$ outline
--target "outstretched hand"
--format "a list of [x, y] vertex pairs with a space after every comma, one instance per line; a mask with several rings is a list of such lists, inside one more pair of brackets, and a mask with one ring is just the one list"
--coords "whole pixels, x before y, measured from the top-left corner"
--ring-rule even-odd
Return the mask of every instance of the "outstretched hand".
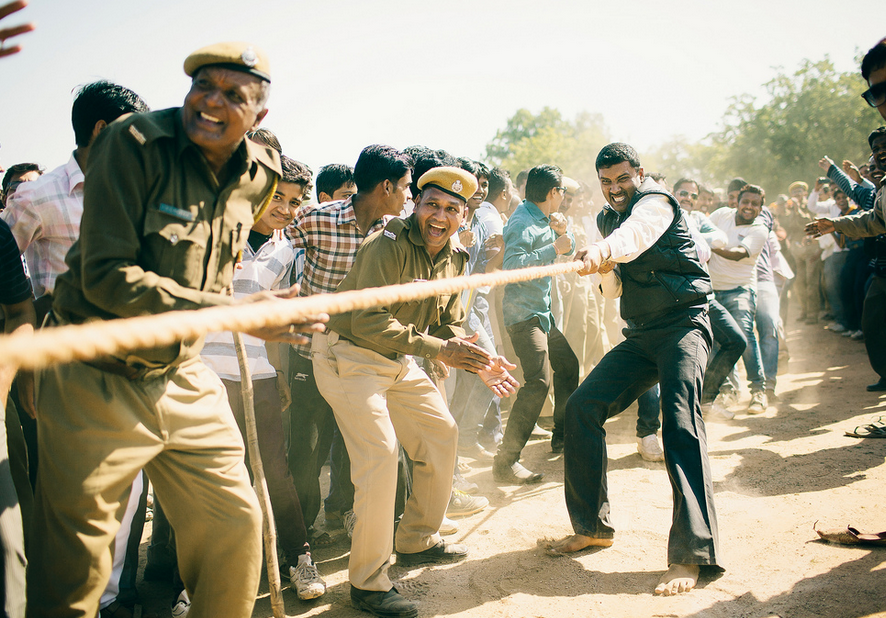
[[833, 220], [826, 218], [820, 218], [808, 223], [805, 227], [805, 232], [807, 236], [811, 236], [815, 238], [835, 232], [835, 228]]
[[478, 375], [492, 392], [499, 397], [507, 397], [514, 393], [519, 385], [517, 381], [508, 371], [515, 369], [517, 365], [510, 363], [504, 356], [495, 356], [491, 369], [478, 371]]
[[[34, 30], [35, 26], [31, 22], [17, 26], [6, 28], [0, 28], [0, 57], [10, 56], [21, 51], [21, 46], [17, 44], [7, 47], [5, 41], [14, 37]], [[9, 15], [18, 11], [26, 7], [28, 3], [23, 0], [17, 0], [0, 6], [0, 21]]]
[[447, 340], [436, 357], [437, 360], [451, 367], [478, 373], [482, 370], [492, 369], [493, 359], [488, 352], [475, 344], [479, 336], [476, 332], [472, 337], [464, 338], [455, 338]]

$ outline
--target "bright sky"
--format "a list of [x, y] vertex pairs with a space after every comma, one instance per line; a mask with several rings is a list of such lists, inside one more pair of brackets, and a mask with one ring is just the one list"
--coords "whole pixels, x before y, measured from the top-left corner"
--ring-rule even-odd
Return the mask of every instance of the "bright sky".
[[886, 33], [881, 0], [744, 1], [456, 0], [141, 0], [30, 0], [30, 6], [3, 21], [5, 28], [28, 20], [38, 23], [36, 32], [20, 37], [24, 52], [0, 61], [0, 166], [34, 160], [49, 169], [65, 163], [74, 147], [70, 118], [73, 88], [104, 78], [134, 89], [155, 109], [180, 105], [190, 84], [181, 67], [191, 50], [222, 40], [245, 40], [265, 49], [270, 57], [273, 83], [265, 126], [278, 134], [286, 154], [309, 164], [314, 170], [331, 161], [353, 164], [364, 145], [383, 142], [400, 148], [417, 143], [457, 154], [481, 159], [487, 144], [518, 108], [556, 107], [569, 119], [582, 110], [602, 114], [615, 140], [632, 142], [641, 153], [678, 134], [696, 140], [717, 129], [730, 97], [746, 93], [764, 95], [763, 85], [781, 67], [793, 73], [803, 58], [817, 60], [828, 54], [839, 70], [856, 70], [856, 54], [867, 49]]

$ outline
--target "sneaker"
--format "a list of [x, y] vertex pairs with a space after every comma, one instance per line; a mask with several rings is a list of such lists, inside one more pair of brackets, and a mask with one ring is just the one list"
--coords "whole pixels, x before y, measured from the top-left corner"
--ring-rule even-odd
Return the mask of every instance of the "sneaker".
[[406, 599], [394, 588], [386, 592], [361, 590], [351, 586], [350, 592], [351, 602], [353, 607], [383, 618], [418, 618], [418, 609], [415, 603]]
[[713, 417], [727, 420], [731, 420], [736, 416], [733, 412], [729, 410], [722, 393], [720, 393], [711, 404], [710, 412]]
[[297, 595], [300, 600], [308, 600], [317, 598], [326, 593], [326, 583], [321, 577], [316, 566], [311, 560], [310, 552], [299, 556], [297, 566], [289, 566], [289, 573], [291, 584], [296, 588]]
[[842, 337], [850, 338], [856, 331], [850, 330], [848, 329], [842, 333]]
[[349, 538], [353, 537], [354, 528], [356, 523], [356, 516], [352, 508], [344, 513], [343, 513], [342, 517], [343, 525]]
[[834, 323], [829, 324], [827, 328], [829, 330], [836, 333], [842, 333], [847, 332], [847, 328], [841, 324], [836, 322], [832, 322]]
[[453, 488], [449, 504], [446, 511], [446, 517], [463, 517], [468, 516], [483, 510], [489, 505], [488, 499], [481, 496], [471, 496], [464, 492]]
[[515, 484], [529, 484], [541, 482], [544, 477], [544, 473], [539, 473], [533, 472], [527, 469], [518, 462], [508, 465], [497, 462], [493, 464], [493, 477], [496, 482]]
[[865, 339], [864, 334], [862, 330], [857, 330], [851, 335], [851, 339], [853, 340], [860, 341]]
[[186, 618], [189, 612], [190, 606], [190, 600], [186, 590], [182, 590], [172, 608], [171, 612], [172, 618]]
[[538, 438], [549, 439], [552, 437], [553, 433], [535, 424], [535, 425], [531, 433], [531, 438]]
[[414, 553], [402, 553], [398, 551], [396, 553], [398, 565], [416, 565], [436, 563], [448, 563], [461, 561], [467, 558], [469, 552], [468, 547], [462, 544], [448, 543], [441, 540], [435, 545], [423, 551]]
[[659, 441], [657, 434], [651, 434], [641, 438], [637, 437], [638, 452], [644, 460], [652, 462], [664, 461], [664, 453]]
[[747, 410], [748, 414], [763, 414], [768, 406], [768, 400], [766, 394], [762, 391], [757, 391], [752, 393], [751, 400]]
[[455, 534], [458, 532], [459, 528], [458, 524], [454, 521], [444, 516], [443, 520], [438, 531], [441, 536], [447, 536]]
[[562, 436], [553, 435], [551, 439], [551, 449], [552, 453], [556, 454], [560, 454], [564, 452], [564, 437]]
[[738, 393], [730, 388], [719, 391], [718, 398], [724, 406], [729, 407], [736, 405], [738, 403], [739, 399]]
[[468, 494], [476, 494], [479, 490], [478, 485], [464, 478], [460, 473], [456, 472], [453, 477], [452, 489]]
[[766, 398], [768, 403], [781, 402], [780, 398], [775, 393], [774, 389], [767, 388], [765, 391]]

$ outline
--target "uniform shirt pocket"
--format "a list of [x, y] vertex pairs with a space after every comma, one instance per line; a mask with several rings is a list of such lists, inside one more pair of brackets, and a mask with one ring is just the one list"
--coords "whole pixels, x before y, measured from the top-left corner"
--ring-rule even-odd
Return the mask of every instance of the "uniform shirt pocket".
[[[210, 222], [198, 219], [193, 211], [174, 209], [168, 206], [163, 209], [159, 207], [148, 207], [144, 225], [144, 235], [145, 241], [141, 264], [144, 269], [174, 280], [181, 285], [196, 289], [201, 289], [205, 272], [207, 249], [211, 233]], [[187, 220], [189, 212], [194, 220]]]

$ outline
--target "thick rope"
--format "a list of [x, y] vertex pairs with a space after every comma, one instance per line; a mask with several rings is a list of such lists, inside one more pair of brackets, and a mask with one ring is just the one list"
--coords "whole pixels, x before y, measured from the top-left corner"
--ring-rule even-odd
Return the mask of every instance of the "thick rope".
[[549, 265], [430, 281], [425, 281], [283, 300], [278, 299], [213, 307], [189, 311], [175, 311], [134, 318], [99, 321], [44, 329], [31, 334], [16, 334], [0, 337], [0, 361], [27, 370], [76, 361], [87, 361], [121, 352], [166, 346], [185, 339], [195, 339], [208, 333], [227, 331], [248, 332], [260, 328], [305, 322], [322, 313], [336, 314], [453, 293], [484, 286], [494, 286], [580, 271], [583, 265], [579, 260]]

